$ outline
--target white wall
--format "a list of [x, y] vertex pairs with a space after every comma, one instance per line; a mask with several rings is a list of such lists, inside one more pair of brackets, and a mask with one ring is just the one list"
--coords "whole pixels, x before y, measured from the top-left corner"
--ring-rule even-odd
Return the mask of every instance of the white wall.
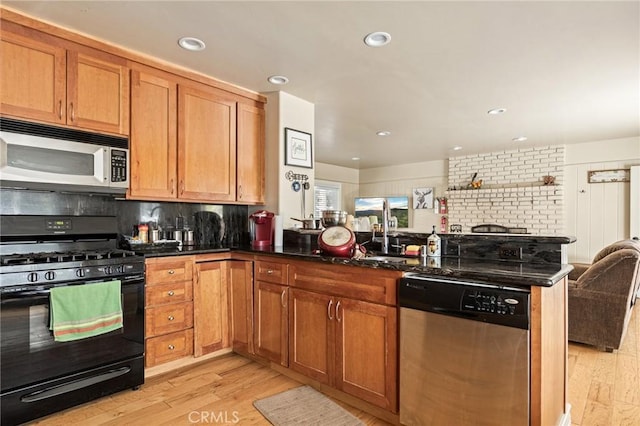
[[565, 192], [564, 233], [577, 237], [577, 242], [568, 246], [569, 262], [590, 262], [599, 250], [610, 243], [629, 237], [630, 205], [630, 186], [629, 182], [609, 183], [588, 183], [588, 172], [597, 170], [624, 169], [640, 164], [640, 137], [568, 145], [566, 147], [565, 172]]
[[[315, 122], [314, 118], [315, 106], [311, 103], [282, 91], [265, 93], [267, 98], [266, 111], [266, 140], [265, 207], [260, 206], [283, 217], [283, 225], [284, 229], [300, 226], [300, 222], [293, 221], [291, 217], [300, 218], [303, 213], [302, 202], [302, 190], [297, 192], [292, 190], [292, 182], [287, 179], [286, 174], [289, 170], [296, 174], [306, 174], [309, 178], [310, 189], [305, 194], [305, 209], [307, 218], [313, 211], [313, 189], [315, 177], [313, 169], [284, 165], [285, 153], [285, 140], [284, 129], [289, 128], [312, 134], [312, 158], [315, 158], [315, 142], [313, 138]], [[251, 207], [250, 212], [259, 209]]]

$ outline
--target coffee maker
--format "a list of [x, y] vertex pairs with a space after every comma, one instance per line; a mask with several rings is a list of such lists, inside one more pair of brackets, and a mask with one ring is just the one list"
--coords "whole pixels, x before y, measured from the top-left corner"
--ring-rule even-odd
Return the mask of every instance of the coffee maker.
[[261, 248], [270, 247], [273, 243], [273, 235], [274, 213], [265, 210], [261, 210], [255, 212], [249, 216], [250, 220], [251, 228], [250, 230], [252, 247], [257, 248]]

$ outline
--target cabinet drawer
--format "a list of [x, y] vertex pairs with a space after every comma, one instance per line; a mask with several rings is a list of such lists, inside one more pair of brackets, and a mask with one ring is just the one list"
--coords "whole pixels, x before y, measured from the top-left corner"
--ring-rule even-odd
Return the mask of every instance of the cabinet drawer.
[[146, 309], [145, 322], [145, 337], [151, 337], [193, 327], [193, 306], [192, 302], [184, 302], [154, 307]]
[[172, 282], [187, 281], [192, 279], [193, 257], [172, 257], [170, 258], [159, 258], [147, 259], [146, 264], [146, 285], [153, 285]]
[[147, 286], [145, 289], [145, 306], [150, 307], [171, 303], [183, 302], [192, 300], [193, 293], [192, 282], [190, 281], [181, 281], [183, 282], [170, 283]]
[[395, 306], [397, 299], [397, 280], [402, 277], [402, 272], [354, 266], [327, 264], [321, 264], [317, 262], [299, 261], [292, 261], [289, 266], [290, 285], [321, 293], [342, 297], [347, 297], [358, 300]]
[[187, 356], [193, 355], [193, 329], [188, 329], [157, 337], [147, 339], [145, 343], [145, 359], [146, 367], [150, 367]]
[[287, 276], [288, 264], [260, 260], [255, 262], [254, 276], [255, 280], [269, 282], [279, 284], [287, 284], [288, 281]]

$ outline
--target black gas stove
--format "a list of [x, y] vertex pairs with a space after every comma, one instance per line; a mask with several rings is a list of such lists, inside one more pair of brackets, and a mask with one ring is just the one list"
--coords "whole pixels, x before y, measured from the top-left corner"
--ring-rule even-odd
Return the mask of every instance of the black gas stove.
[[[0, 424], [18, 424], [122, 390], [139, 387], [144, 381], [144, 295], [145, 279], [144, 258], [132, 251], [117, 249], [117, 219], [112, 216], [6, 216], [0, 216], [0, 406], [2, 406]], [[119, 281], [123, 320], [122, 328], [99, 335], [72, 341], [56, 341], [50, 329], [50, 293], [54, 287], [81, 286], [114, 281]]]

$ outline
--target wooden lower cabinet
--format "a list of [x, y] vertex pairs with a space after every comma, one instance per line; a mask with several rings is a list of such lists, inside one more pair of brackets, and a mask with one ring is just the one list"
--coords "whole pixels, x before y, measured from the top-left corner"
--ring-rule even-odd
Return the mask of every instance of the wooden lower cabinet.
[[145, 303], [145, 364], [147, 368], [193, 354], [193, 331], [194, 317], [192, 297], [192, 273], [193, 257], [186, 256], [174, 257], [150, 258], [145, 261], [146, 274]]
[[257, 280], [254, 284], [254, 346], [255, 354], [284, 366], [288, 366], [288, 299], [289, 287], [282, 285]]
[[345, 298], [341, 298], [336, 302], [335, 333], [335, 388], [392, 411], [397, 412], [397, 318], [398, 308]]
[[293, 370], [366, 401], [394, 412], [397, 410], [397, 308], [378, 304], [322, 294], [291, 287], [290, 292], [290, 341], [289, 366]]
[[228, 278], [226, 268], [227, 263], [223, 261], [196, 262], [195, 269], [196, 276], [194, 280], [194, 356], [198, 357], [221, 349], [229, 347], [229, 319], [227, 289]]
[[150, 367], [191, 355], [193, 352], [193, 328], [184, 330], [152, 338], [146, 339], [145, 348], [146, 366]]
[[290, 317], [289, 336], [290, 342], [289, 367], [293, 370], [303, 374], [325, 384], [332, 384], [335, 371], [333, 359], [335, 336], [335, 302], [332, 297], [295, 288], [291, 288], [290, 293]]
[[229, 285], [229, 303], [231, 319], [231, 323], [230, 338], [233, 351], [242, 354], [254, 354], [253, 341], [253, 262], [249, 261], [232, 260], [227, 262], [228, 267]]

